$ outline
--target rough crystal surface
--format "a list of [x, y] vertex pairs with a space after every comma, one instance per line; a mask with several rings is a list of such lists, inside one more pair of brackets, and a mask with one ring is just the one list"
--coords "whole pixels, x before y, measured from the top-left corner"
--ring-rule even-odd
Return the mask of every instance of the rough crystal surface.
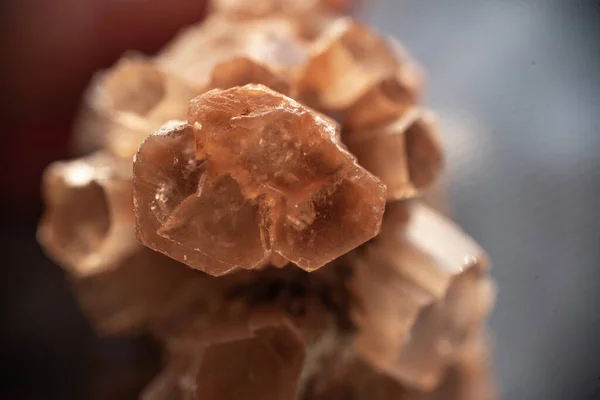
[[340, 145], [337, 125], [286, 97], [260, 85], [249, 85], [224, 91], [211, 91], [191, 102], [189, 120], [197, 129], [197, 158], [206, 160], [208, 170], [218, 176], [229, 175], [237, 182], [245, 198], [256, 203], [262, 211], [265, 246], [287, 259], [308, 270], [316, 269], [376, 235], [383, 211], [385, 187], [373, 176], [356, 164], [355, 159]]
[[210, 256], [205, 249], [201, 249], [196, 246], [185, 246], [165, 235], [161, 235], [159, 231], [169, 219], [177, 207], [189, 197], [197, 193], [200, 179], [204, 171], [204, 165], [195, 159], [195, 137], [192, 127], [182, 122], [173, 122], [166, 125], [149, 136], [143, 143], [134, 159], [134, 206], [137, 235], [140, 241], [148, 247], [161, 252], [178, 261], [196, 266], [212, 275], [221, 275], [230, 271], [234, 266], [222, 262]]
[[[249, 85], [225, 90], [213, 90], [193, 100], [190, 106], [189, 125], [179, 125], [171, 129], [167, 127], [151, 136], [140, 148], [134, 163], [136, 210], [138, 234], [143, 243], [180, 261], [214, 275], [220, 275], [236, 267], [250, 269], [264, 265], [271, 251], [307, 270], [314, 270], [370, 239], [378, 233], [385, 204], [385, 186], [360, 166], [339, 142], [339, 129], [333, 121], [262, 85]], [[193, 144], [195, 134], [195, 159]]]

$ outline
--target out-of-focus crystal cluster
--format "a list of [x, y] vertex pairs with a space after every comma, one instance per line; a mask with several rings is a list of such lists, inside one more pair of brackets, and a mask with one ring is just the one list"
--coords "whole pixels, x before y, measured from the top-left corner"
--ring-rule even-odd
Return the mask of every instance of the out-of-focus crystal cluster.
[[128, 53], [114, 67], [97, 75], [88, 91], [75, 138], [80, 150], [92, 153], [82, 158], [50, 165], [43, 178], [43, 194], [47, 206], [37, 236], [50, 257], [64, 267], [85, 313], [99, 332], [106, 334], [152, 333], [165, 347], [164, 369], [140, 396], [145, 400], [190, 399], [489, 400], [496, 398], [489, 372], [485, 319], [493, 304], [495, 290], [485, 253], [453, 221], [429, 208], [419, 199], [439, 175], [443, 162], [434, 115], [419, 103], [425, 78], [402, 45], [341, 14], [349, 1], [285, 0], [242, 1], [216, 0], [207, 21], [186, 29], [155, 58]]

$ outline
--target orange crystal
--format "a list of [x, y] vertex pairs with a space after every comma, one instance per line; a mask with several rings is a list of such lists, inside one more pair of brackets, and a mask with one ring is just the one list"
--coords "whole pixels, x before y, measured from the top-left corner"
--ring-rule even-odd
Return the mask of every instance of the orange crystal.
[[[129, 161], [135, 153], [140, 143], [147, 137], [148, 133], [160, 127], [165, 121], [185, 118], [188, 101], [199, 93], [199, 90], [176, 76], [169, 73], [155, 65], [150, 61], [139, 56], [129, 56], [123, 58], [112, 68], [97, 75], [87, 94], [84, 117], [77, 127], [77, 141], [83, 142], [92, 138], [112, 153]], [[79, 145], [85, 148], [85, 142]]]
[[385, 186], [360, 166], [339, 142], [339, 128], [333, 121], [262, 85], [247, 85], [226, 90], [213, 90], [193, 100], [190, 105], [189, 120], [193, 127], [182, 124], [156, 132], [141, 146], [134, 163], [136, 211], [139, 238], [145, 244], [193, 267], [219, 276], [235, 268], [253, 269], [265, 264], [272, 252], [310, 272], [375, 236], [378, 232], [385, 204]]
[[134, 207], [138, 240], [147, 246], [183, 263], [197, 265], [212, 275], [221, 275], [230, 271], [234, 267], [211, 257], [206, 251], [193, 246], [187, 247], [159, 233], [162, 226], [167, 222], [174, 211], [183, 201], [197, 192], [199, 181], [204, 171], [203, 164], [195, 159], [195, 136], [192, 128], [184, 123], [171, 122], [152, 134], [144, 141], [134, 159]]
[[67, 162], [57, 162], [48, 167], [44, 174], [42, 192], [47, 206], [38, 230], [38, 239], [48, 254], [72, 273], [83, 276], [111, 265], [110, 261], [132, 252], [139, 246], [133, 235], [133, 211], [131, 207], [133, 200], [131, 185], [131, 169], [129, 165], [105, 153], [95, 153], [93, 155]]
[[287, 76], [305, 62], [307, 56], [306, 49], [306, 44], [297, 34], [297, 27], [287, 19], [281, 18], [275, 18], [258, 21], [239, 21], [226, 18], [220, 15], [213, 15], [200, 25], [188, 27], [168, 46], [156, 57], [155, 62], [162, 68], [185, 79], [188, 83], [197, 87], [206, 87], [210, 82], [210, 78], [215, 66], [232, 60], [238, 57], [247, 57], [262, 65], [268, 65], [269, 69]]
[[265, 246], [306, 270], [316, 269], [376, 235], [378, 231], [385, 203], [385, 187], [374, 177], [357, 164], [354, 158], [340, 145], [338, 128], [334, 123], [294, 101], [261, 85], [249, 85], [222, 91], [212, 91], [193, 100], [190, 106], [189, 120], [197, 129], [197, 158], [206, 160], [207, 170], [217, 176], [229, 175], [237, 182], [244, 197], [258, 205], [262, 214]]
[[294, 400], [299, 377], [302, 370], [305, 357], [305, 347], [299, 331], [286, 315], [276, 310], [256, 310], [249, 315], [243, 315], [231, 320], [221, 316], [199, 334], [184, 349], [170, 353], [171, 362], [170, 367], [146, 391], [145, 397], [163, 399], [166, 394], [179, 393], [182, 398], [231, 399], [253, 399]]
[[280, 93], [288, 95], [290, 92], [290, 83], [288, 79], [273, 71], [267, 66], [246, 56], [238, 56], [216, 65], [213, 70], [209, 86], [212, 90], [213, 88], [228, 89], [237, 86], [241, 86], [252, 83], [264, 85]]
[[[342, 18], [332, 23], [312, 46], [308, 61], [303, 67], [298, 84], [299, 96], [302, 102], [319, 109], [342, 111], [350, 108], [362, 99], [378, 99], [388, 94], [373, 93], [381, 85], [386, 86], [388, 80], [397, 80], [398, 84], [406, 93], [406, 102], [413, 102], [420, 87], [417, 73], [414, 73], [415, 67], [407, 62], [406, 57], [398, 52], [395, 45], [368, 28], [348, 18]], [[371, 112], [378, 113], [376, 105], [369, 104]], [[363, 114], [353, 117], [360, 120], [367, 112], [359, 111]], [[358, 109], [367, 104], [364, 102], [355, 107]], [[397, 102], [397, 94], [392, 101]], [[403, 105], [405, 101], [399, 101]]]
[[357, 132], [349, 132], [344, 135], [344, 140], [349, 149], [357, 158], [360, 164], [372, 173], [377, 176], [386, 184], [388, 200], [396, 200], [412, 197], [428, 187], [440, 173], [442, 168], [442, 151], [435, 130], [435, 125], [431, 114], [419, 108], [413, 107], [406, 111], [402, 117], [388, 125], [376, 128], [372, 128]]
[[380, 237], [357, 255], [354, 262], [355, 277], [350, 286], [362, 306], [352, 311], [353, 319], [360, 328], [355, 343], [358, 352], [374, 366], [406, 384], [428, 390], [434, 387], [441, 378], [454, 353], [460, 346], [470, 330], [478, 328], [493, 299], [494, 290], [489, 281], [482, 277], [487, 264], [485, 254], [472, 240], [446, 219], [422, 205], [396, 203], [384, 224]]

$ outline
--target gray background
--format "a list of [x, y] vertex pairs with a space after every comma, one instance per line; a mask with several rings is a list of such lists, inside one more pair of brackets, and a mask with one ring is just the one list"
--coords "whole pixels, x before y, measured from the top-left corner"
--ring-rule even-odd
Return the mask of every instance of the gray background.
[[382, 31], [399, 37], [428, 71], [428, 102], [440, 115], [448, 158], [450, 202], [455, 219], [487, 249], [494, 264], [493, 274], [501, 291], [490, 323], [494, 338], [496, 372], [504, 398], [510, 400], [571, 400], [600, 398], [600, 312], [598, 308], [600, 281], [600, 215], [599, 211], [600, 137], [599, 13], [595, 2], [502, 0], [377, 0], [362, 10], [363, 18]]

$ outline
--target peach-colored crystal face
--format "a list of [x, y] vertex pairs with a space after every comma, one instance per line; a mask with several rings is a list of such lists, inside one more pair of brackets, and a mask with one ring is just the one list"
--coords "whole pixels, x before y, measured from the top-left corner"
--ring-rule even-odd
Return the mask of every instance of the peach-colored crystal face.
[[289, 360], [274, 347], [269, 339], [256, 336], [251, 338], [239, 340], [227, 343], [213, 345], [204, 353], [202, 362], [198, 369], [196, 394], [198, 398], [215, 399], [236, 399], [240, 398], [262, 400], [291, 400], [295, 398], [296, 383], [298, 372], [291, 374]]
[[343, 150], [337, 142], [338, 127], [294, 101], [264, 87], [251, 85], [242, 88], [235, 88], [225, 91], [212, 91], [191, 101], [189, 119], [190, 123], [198, 125], [197, 140], [198, 159], [208, 158], [211, 169], [218, 175], [229, 173], [239, 182], [248, 197], [254, 198], [269, 192], [282, 193], [287, 197], [296, 198], [300, 201], [325, 185], [354, 161], [352, 156]]
[[47, 207], [38, 231], [38, 237], [45, 249], [56, 261], [62, 263], [75, 275], [85, 275], [95, 272], [98, 268], [111, 267], [111, 260], [118, 258], [121, 251], [128, 252], [139, 245], [134, 240], [131, 229], [133, 228], [131, 177], [131, 169], [126, 165], [104, 153], [97, 153], [90, 156], [67, 162], [58, 162], [50, 166], [45, 172], [43, 182], [43, 193]]
[[486, 257], [482, 250], [456, 226], [442, 216], [419, 204], [408, 205], [398, 202], [393, 204], [386, 212], [381, 234], [354, 259], [355, 274], [350, 287], [362, 306], [352, 311], [353, 319], [360, 329], [355, 341], [356, 350], [373, 365], [403, 383], [426, 390], [435, 388], [456, 352], [472, 331], [479, 329], [493, 299], [494, 288], [485, 277]]
[[180, 379], [175, 383], [183, 398], [214, 399], [255, 399], [292, 400], [296, 398], [298, 381], [305, 358], [305, 344], [302, 339], [301, 333], [282, 311], [271, 309], [251, 313], [229, 320], [225, 317], [213, 322], [210, 327], [195, 335], [186, 349], [171, 360], [171, 368], [179, 371]]
[[431, 115], [416, 107], [411, 107], [401, 118], [381, 127], [370, 128], [360, 131], [352, 131], [345, 133], [344, 140], [348, 147], [356, 156], [361, 165], [378, 177], [386, 184], [388, 200], [396, 200], [409, 198], [429, 187], [441, 171], [442, 165], [442, 152], [435, 132], [434, 125]]
[[[140, 239], [147, 245], [196, 268], [218, 275], [236, 267], [250, 269], [266, 263], [271, 251], [307, 270], [314, 270], [373, 237], [378, 232], [385, 204], [385, 186], [356, 163], [355, 159], [340, 145], [337, 125], [333, 121], [262, 85], [248, 85], [225, 90], [213, 90], [193, 100], [190, 105], [189, 120], [195, 129], [182, 125], [153, 134], [140, 148], [134, 167], [137, 226]], [[191, 257], [192, 252], [203, 257]]]
[[149, 63], [145, 63], [141, 60], [130, 59], [126, 59], [121, 61], [117, 68], [109, 73], [106, 77], [104, 84], [108, 102], [111, 109], [122, 112], [130, 112], [142, 116], [146, 114], [160, 102], [166, 93], [166, 89], [164, 81], [164, 75]]
[[133, 56], [126, 56], [110, 69], [99, 74], [95, 77], [93, 85], [87, 93], [87, 106], [91, 108], [90, 116], [79, 123], [77, 140], [85, 142], [87, 136], [92, 136], [111, 153], [129, 161], [141, 143], [151, 131], [159, 127], [168, 120], [185, 118], [188, 101], [200, 92], [179, 78], [162, 70], [147, 59]]
[[318, 108], [329, 110], [343, 110], [351, 106], [383, 79], [395, 76], [399, 68], [399, 61], [388, 43], [368, 28], [349, 19], [341, 19], [331, 24], [314, 45], [309, 60], [303, 69], [299, 83], [300, 98], [309, 105]]
[[392, 374], [407, 384], [427, 390], [435, 388], [439, 383], [448, 367], [471, 333], [479, 329], [482, 321], [489, 311], [488, 307], [492, 300], [494, 291], [489, 281], [481, 277], [481, 271], [472, 267], [468, 271], [464, 272], [454, 280], [443, 300], [429, 305], [420, 312], [394, 365]]
[[168, 219], [158, 231], [159, 235], [187, 247], [204, 249], [210, 256], [227, 264], [242, 267], [252, 267], [260, 263], [269, 254], [263, 245], [259, 225], [261, 221], [258, 204], [247, 200], [242, 194], [236, 181], [229, 176], [211, 180], [204, 175], [200, 182], [197, 193], [191, 195], [181, 202]]
[[341, 147], [338, 138], [338, 128], [331, 120], [326, 119], [284, 96], [259, 85], [250, 85], [223, 91], [211, 91], [191, 102], [189, 120], [197, 129], [197, 157], [206, 160], [208, 170], [216, 176], [230, 176], [238, 183], [243, 196], [259, 205], [263, 220], [261, 228], [265, 229], [265, 246], [307, 270], [315, 269], [344, 253], [375, 235], [378, 229], [383, 210], [385, 189], [378, 180], [357, 165], [354, 158]]
[[[47, 211], [40, 233], [40, 239], [49, 246], [51, 251], [65, 256], [57, 256], [65, 261], [69, 258], [75, 262], [98, 249], [108, 233], [110, 222], [107, 200], [101, 187], [97, 183], [91, 182], [83, 186], [70, 188], [66, 187], [62, 190], [69, 193], [63, 200], [54, 204], [53, 209]], [[51, 190], [61, 190], [56, 187]], [[59, 200], [58, 196], [51, 195]]]
[[345, 129], [353, 131], [380, 126], [393, 121], [404, 114], [408, 109], [416, 103], [418, 94], [404, 82], [398, 74], [391, 77], [384, 78], [366, 92], [352, 105], [342, 112], [342, 121]]
[[173, 122], [156, 131], [143, 142], [134, 160], [134, 207], [138, 240], [147, 246], [177, 260], [188, 264], [199, 265], [201, 270], [210, 270], [211, 275], [220, 275], [229, 271], [234, 267], [217, 260], [210, 256], [205, 249], [201, 249], [197, 246], [186, 246], [158, 232], [162, 226], [168, 222], [171, 216], [179, 205], [197, 192], [200, 179], [204, 171], [204, 165], [195, 159], [195, 134], [189, 125]]
[[289, 95], [290, 89], [290, 82], [283, 76], [273, 71], [265, 65], [256, 60], [243, 56], [238, 56], [215, 66], [213, 70], [209, 86], [212, 90], [213, 88], [228, 89], [237, 86], [241, 86], [252, 83], [264, 85], [280, 93]]

